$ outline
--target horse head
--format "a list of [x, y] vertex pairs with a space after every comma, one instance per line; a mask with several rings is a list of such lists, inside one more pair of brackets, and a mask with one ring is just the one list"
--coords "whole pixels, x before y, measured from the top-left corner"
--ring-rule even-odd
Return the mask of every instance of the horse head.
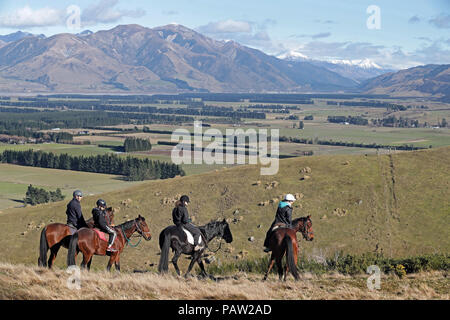
[[143, 236], [144, 239], [148, 241], [151, 240], [151, 234], [148, 226], [146, 222], [145, 223], [145, 218], [143, 217], [139, 214], [138, 218], [135, 219], [136, 227], [137, 230], [140, 235]]
[[301, 230], [303, 236], [305, 240], [310, 241], [312, 241], [314, 238], [314, 232], [312, 228], [312, 224], [311, 217], [309, 214], [307, 217], [302, 218], [303, 223], [303, 227]]
[[109, 218], [110, 223], [113, 224], [114, 218], [114, 209], [111, 207], [109, 207], [105, 209], [106, 212]]
[[220, 223], [222, 231], [222, 238], [227, 242], [225, 243], [230, 243], [233, 241], [233, 237], [228, 223], [224, 218]]

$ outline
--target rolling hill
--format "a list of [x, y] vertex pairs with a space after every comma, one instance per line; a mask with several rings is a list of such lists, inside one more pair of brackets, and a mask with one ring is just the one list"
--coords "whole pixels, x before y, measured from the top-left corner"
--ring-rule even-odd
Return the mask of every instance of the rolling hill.
[[[99, 195], [116, 209], [116, 225], [141, 214], [147, 218], [153, 237], [150, 242], [142, 242], [138, 248], [126, 248], [121, 260], [123, 271], [137, 269], [155, 271], [159, 258], [158, 235], [163, 228], [171, 223], [171, 211], [175, 200], [182, 194], [188, 194], [191, 200], [189, 211], [196, 224], [204, 224], [213, 219], [228, 218], [234, 237], [233, 244], [224, 244], [216, 256], [221, 263], [263, 257], [262, 245], [265, 233], [275, 214], [277, 197], [288, 192], [296, 194], [300, 199], [295, 203], [294, 218], [311, 214], [316, 238], [311, 242], [300, 241], [300, 248], [304, 255], [312, 260], [344, 253], [378, 252], [388, 257], [406, 256], [430, 253], [448, 253], [450, 248], [450, 223], [449, 218], [450, 202], [450, 147], [386, 155], [347, 155], [302, 157], [280, 160], [280, 171], [274, 176], [260, 176], [259, 166], [248, 165], [192, 176], [147, 182], [129, 189]], [[10, 209], [0, 213], [0, 224], [3, 230], [0, 234], [1, 262], [12, 263], [37, 264], [39, 237], [42, 226], [51, 222], [65, 222], [65, 208], [67, 201], [22, 209]], [[82, 204], [84, 215], [88, 217], [97, 197], [84, 197]], [[94, 257], [93, 268], [104, 269], [107, 261], [105, 257]], [[61, 267], [65, 266], [66, 249], [62, 249], [55, 263]], [[220, 244], [214, 241], [209, 247], [216, 249]], [[187, 259], [179, 259], [184, 264]]]
[[27, 36], [3, 45], [0, 49], [0, 92], [54, 92], [91, 93], [112, 92], [119, 93], [209, 92], [286, 92], [333, 91], [354, 88], [357, 83], [334, 72], [307, 62], [284, 61], [232, 41], [216, 41], [184, 26], [172, 24], [151, 29], [137, 25], [121, 25], [109, 30], [79, 34], [59, 34], [46, 38], [35, 36]]
[[431, 65], [420, 66], [378, 76], [363, 83], [360, 88], [366, 93], [375, 94], [388, 94], [394, 96], [432, 96], [441, 97], [445, 96], [450, 97], [450, 65]]

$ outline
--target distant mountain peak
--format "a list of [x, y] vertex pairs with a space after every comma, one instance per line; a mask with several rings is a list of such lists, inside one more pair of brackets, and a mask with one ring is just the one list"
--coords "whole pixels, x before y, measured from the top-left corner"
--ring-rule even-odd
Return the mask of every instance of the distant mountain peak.
[[382, 69], [382, 67], [377, 64], [373, 61], [367, 58], [363, 59], [356, 59], [352, 60], [342, 59], [343, 60], [335, 59], [331, 60], [328, 62], [335, 64], [347, 65], [352, 66], [356, 66], [365, 69], [372, 69], [370, 68], [378, 69]]
[[79, 36], [88, 36], [94, 33], [95, 32], [93, 32], [90, 30], [86, 30], [82, 31], [83, 32], [76, 34]]
[[44, 34], [40, 34], [38, 35], [27, 32], [19, 31], [13, 33], [5, 35], [0, 35], [0, 40], [6, 43], [13, 42], [20, 40], [26, 37], [35, 37], [43, 39], [47, 37]]
[[300, 60], [308, 60], [309, 58], [305, 55], [298, 51], [294, 50], [290, 50], [290, 51], [280, 54], [276, 57], [279, 59], [286, 60], [295, 60], [293, 61]]

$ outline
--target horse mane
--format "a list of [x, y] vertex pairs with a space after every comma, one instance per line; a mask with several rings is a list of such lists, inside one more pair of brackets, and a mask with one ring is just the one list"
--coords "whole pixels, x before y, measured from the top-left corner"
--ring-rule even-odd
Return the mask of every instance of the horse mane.
[[307, 221], [308, 219], [308, 217], [300, 217], [298, 218], [297, 218], [293, 220], [292, 221], [292, 225], [294, 225], [298, 223], [300, 221], [304, 222], [303, 223]]
[[121, 224], [116, 226], [116, 227], [120, 227], [124, 229], [128, 229], [130, 228], [133, 223], [134, 225], [134, 223], [136, 219], [132, 219], [134, 220], [130, 220], [125, 222]]
[[212, 229], [216, 229], [217, 226], [222, 224], [222, 221], [212, 220], [210, 222], [205, 225], [199, 226], [198, 227], [203, 234], [208, 238], [208, 236], [207, 231]]

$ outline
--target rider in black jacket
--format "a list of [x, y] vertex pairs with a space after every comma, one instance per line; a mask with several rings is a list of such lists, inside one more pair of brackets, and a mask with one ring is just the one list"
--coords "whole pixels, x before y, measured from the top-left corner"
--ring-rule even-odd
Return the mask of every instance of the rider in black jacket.
[[109, 240], [107, 250], [112, 252], [116, 251], [112, 246], [116, 238], [117, 234], [115, 230], [110, 226], [111, 222], [105, 210], [106, 208], [106, 202], [100, 198], [96, 203], [97, 207], [92, 209], [92, 213], [94, 221], [94, 226], [104, 232], [109, 233]]
[[182, 233], [182, 228], [188, 229], [187, 230], [192, 233], [194, 240], [194, 250], [196, 251], [203, 247], [198, 245], [199, 239], [201, 236], [201, 231], [197, 227], [193, 225], [188, 213], [187, 206], [190, 201], [188, 196], [184, 195], [177, 202], [175, 207], [172, 212], [172, 216], [174, 224], [179, 228]]
[[67, 218], [67, 225], [72, 228], [79, 229], [83, 227], [88, 227], [83, 216], [80, 201], [81, 201], [83, 196], [81, 190], [77, 190], [73, 192], [73, 199], [68, 203], [66, 212]]
[[264, 243], [265, 248], [266, 246], [265, 252], [269, 252], [271, 250], [268, 247], [269, 243], [268, 243], [273, 229], [275, 225], [280, 224], [286, 227], [292, 227], [292, 210], [293, 212], [292, 203], [297, 199], [291, 194], [287, 194], [284, 198], [284, 200], [280, 202], [279, 206], [278, 206], [274, 221], [269, 229], [266, 234], [266, 237]]

